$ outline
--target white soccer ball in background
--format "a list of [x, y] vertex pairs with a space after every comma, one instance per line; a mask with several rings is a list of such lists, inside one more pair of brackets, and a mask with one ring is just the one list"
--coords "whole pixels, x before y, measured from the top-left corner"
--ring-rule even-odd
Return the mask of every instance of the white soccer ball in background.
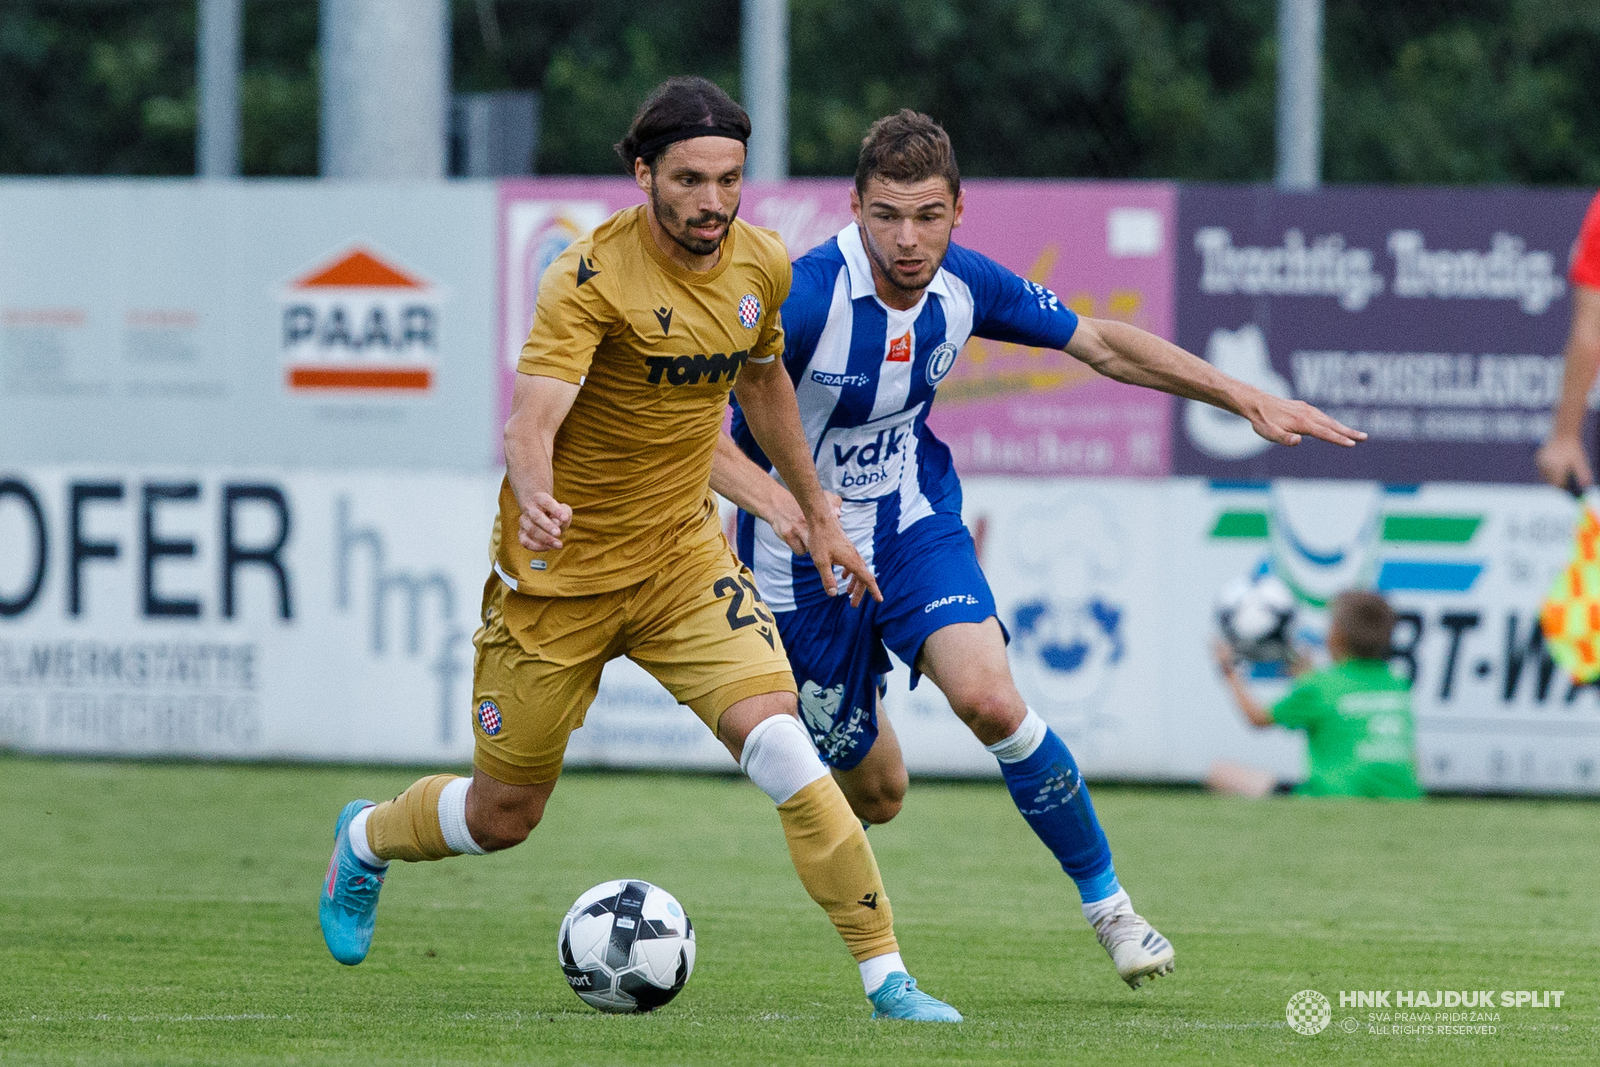
[[1290, 657], [1290, 643], [1296, 610], [1295, 597], [1286, 584], [1275, 576], [1269, 574], [1250, 579], [1241, 578], [1226, 586], [1217, 602], [1216, 617], [1223, 639], [1238, 656], [1250, 662], [1284, 662]]
[[613, 880], [593, 887], [580, 896], [564, 917], [558, 935], [558, 960], [570, 986], [583, 1001], [604, 1013], [649, 1012], [671, 1001], [683, 987], [692, 972], [695, 956], [695, 936], [690, 920], [677, 900], [668, 892], [640, 879]]

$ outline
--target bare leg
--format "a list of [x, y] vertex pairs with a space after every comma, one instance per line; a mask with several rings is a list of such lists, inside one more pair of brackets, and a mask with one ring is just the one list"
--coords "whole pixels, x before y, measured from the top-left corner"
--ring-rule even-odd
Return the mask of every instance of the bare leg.
[[485, 850], [492, 852], [512, 847], [524, 841], [541, 820], [548, 800], [556, 785], [555, 781], [530, 785], [512, 785], [493, 778], [475, 767], [472, 784], [466, 797], [466, 819], [473, 841]]
[[986, 746], [1010, 737], [1021, 724], [1028, 710], [1013, 681], [1006, 656], [1004, 637], [998, 621], [992, 617], [981, 623], [955, 623], [935, 631], [925, 642], [917, 658], [917, 667], [944, 693], [956, 714]]
[[1265, 798], [1273, 792], [1277, 782], [1276, 776], [1264, 770], [1229, 761], [1217, 761], [1212, 764], [1207, 775], [1206, 784], [1211, 791], [1222, 794], [1258, 799]]
[[898, 739], [878, 701], [878, 735], [866, 757], [849, 771], [834, 770], [833, 774], [856, 816], [871, 824], [881, 824], [892, 820], [901, 809], [909, 781]]

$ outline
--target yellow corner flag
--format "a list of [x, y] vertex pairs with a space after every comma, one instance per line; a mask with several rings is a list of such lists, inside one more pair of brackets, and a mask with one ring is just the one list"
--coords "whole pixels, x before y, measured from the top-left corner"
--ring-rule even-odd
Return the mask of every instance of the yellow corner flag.
[[1600, 520], [1586, 498], [1575, 534], [1573, 559], [1553, 583], [1542, 606], [1540, 618], [1545, 643], [1553, 660], [1569, 671], [1576, 681], [1586, 684], [1600, 677], [1600, 557]]

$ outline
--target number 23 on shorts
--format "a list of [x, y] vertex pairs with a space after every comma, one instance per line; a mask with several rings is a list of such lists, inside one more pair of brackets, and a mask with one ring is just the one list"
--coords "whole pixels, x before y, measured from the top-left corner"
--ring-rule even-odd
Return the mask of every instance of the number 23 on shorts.
[[[715, 582], [712, 591], [719, 600], [731, 594], [726, 613], [730, 629], [736, 631], [752, 625], [760, 624], [759, 632], [769, 645], [773, 645], [773, 630], [775, 619], [761, 598], [749, 574], [741, 572], [736, 578], [724, 576]], [[747, 595], [749, 600], [750, 614], [745, 613]]]

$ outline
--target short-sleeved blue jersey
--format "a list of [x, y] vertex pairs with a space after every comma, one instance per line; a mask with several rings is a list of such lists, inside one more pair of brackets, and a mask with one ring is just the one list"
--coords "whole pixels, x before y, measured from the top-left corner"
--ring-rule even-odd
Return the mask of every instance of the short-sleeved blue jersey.
[[[803, 427], [823, 486], [846, 500], [841, 522], [869, 566], [877, 550], [918, 521], [940, 511], [960, 515], [961, 492], [948, 449], [925, 425], [939, 383], [948, 375], [969, 336], [1039, 347], [1063, 348], [1075, 332], [1079, 319], [1048, 288], [1024, 279], [985, 256], [953, 244], [919, 303], [905, 312], [889, 308], [877, 298], [870, 265], [857, 225], [853, 224], [794, 263], [793, 283], [782, 309], [786, 368], [796, 387]], [[741, 513], [738, 552], [755, 573], [763, 597], [780, 612], [821, 594], [820, 581], [808, 560], [799, 561], [765, 523]], [[733, 431], [736, 442], [759, 466], [771, 470], [735, 405]]]

